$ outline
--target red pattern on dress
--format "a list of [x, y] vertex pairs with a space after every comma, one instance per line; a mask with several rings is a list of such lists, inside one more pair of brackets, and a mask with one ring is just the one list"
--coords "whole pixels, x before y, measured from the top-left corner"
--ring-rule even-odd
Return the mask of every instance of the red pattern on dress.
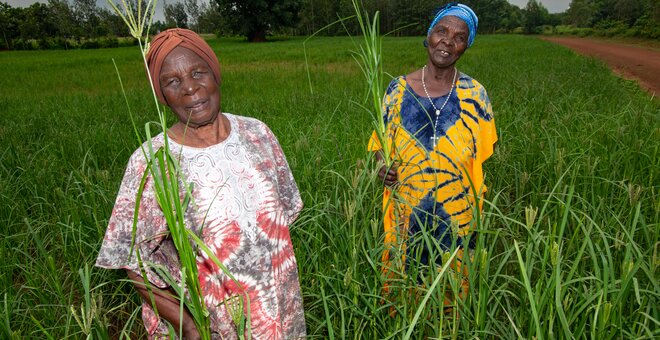
[[[196, 232], [237, 281], [233, 281], [210, 259], [201, 251], [198, 255], [198, 272], [206, 304], [209, 310], [214, 338], [235, 339], [238, 335], [228, 309], [237, 297], [249, 297], [250, 322], [251, 333], [254, 339], [289, 339], [306, 337], [306, 332], [296, 262], [288, 228], [302, 209], [302, 202], [294, 180], [283, 153], [275, 137], [265, 124], [255, 119], [226, 114], [231, 124], [231, 132], [227, 139], [219, 144], [203, 149], [181, 146], [170, 140], [170, 148], [179, 158], [182, 173], [187, 183], [192, 183], [193, 202], [186, 211], [187, 225]], [[151, 177], [147, 178], [139, 209], [134, 243], [132, 236], [136, 194], [147, 164], [142, 151], [138, 149], [130, 159], [97, 261], [97, 266], [108, 268], [122, 268], [141, 273], [136, 256], [138, 251], [144, 263], [148, 281], [162, 289], [169, 284], [153, 269], [160, 265], [178, 281], [180, 277], [177, 254], [169, 238], [166, 224], [154, 195]], [[143, 303], [143, 320], [151, 339], [167, 335], [166, 323], [158, 318], [149, 304]], [[164, 145], [163, 136], [159, 135], [152, 140], [155, 149]]]

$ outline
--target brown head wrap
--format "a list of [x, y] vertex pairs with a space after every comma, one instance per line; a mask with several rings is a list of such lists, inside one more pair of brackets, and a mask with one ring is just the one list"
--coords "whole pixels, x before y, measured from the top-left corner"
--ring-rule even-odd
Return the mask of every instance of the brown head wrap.
[[158, 34], [152, 39], [146, 58], [152, 82], [154, 86], [156, 94], [162, 103], [167, 104], [161, 89], [159, 79], [163, 62], [169, 53], [178, 46], [184, 47], [192, 51], [204, 60], [210, 67], [215, 77], [216, 82], [220, 82], [220, 67], [217, 57], [211, 48], [201, 37], [191, 30], [179, 28], [172, 28], [164, 31]]

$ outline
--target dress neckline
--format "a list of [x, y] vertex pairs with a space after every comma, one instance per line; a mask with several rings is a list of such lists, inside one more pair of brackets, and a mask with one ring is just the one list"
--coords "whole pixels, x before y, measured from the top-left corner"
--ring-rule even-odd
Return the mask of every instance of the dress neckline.
[[[410, 92], [411, 93], [418, 99], [425, 99], [429, 98], [434, 101], [441, 98], [446, 98], [449, 93], [446, 94], [441, 96], [429, 97], [424, 96], [426, 95], [421, 95], [419, 94], [411, 87], [406, 75], [402, 75], [401, 78], [406, 81], [405, 82], [406, 92]], [[460, 81], [463, 75], [463, 73], [459, 71], [456, 79], [455, 88], [454, 92], [459, 86]]]
[[221, 112], [222, 115], [226, 116], [229, 123], [230, 132], [228, 136], [222, 141], [216, 144], [205, 147], [197, 147], [185, 145], [177, 142], [172, 138], [168, 136], [168, 142], [172, 145], [174, 145], [177, 149], [195, 151], [203, 151], [213, 149], [217, 147], [225, 145], [229, 143], [235, 139], [237, 134], [237, 127], [236, 116], [230, 113]]

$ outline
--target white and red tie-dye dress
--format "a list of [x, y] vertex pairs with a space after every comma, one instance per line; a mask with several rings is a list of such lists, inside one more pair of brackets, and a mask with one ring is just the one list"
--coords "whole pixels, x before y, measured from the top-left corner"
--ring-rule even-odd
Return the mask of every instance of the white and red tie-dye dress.
[[[210, 315], [214, 338], [232, 339], [237, 337], [236, 328], [223, 302], [227, 299], [247, 293], [250, 299], [251, 335], [257, 339], [288, 339], [304, 337], [306, 332], [297, 267], [288, 227], [297, 217], [303, 205], [296, 184], [276, 138], [265, 124], [255, 119], [225, 113], [231, 125], [231, 132], [225, 141], [207, 148], [196, 148], [179, 145], [170, 140], [170, 148], [175, 155], [180, 155], [180, 166], [186, 182], [192, 185], [193, 200], [186, 212], [186, 220], [190, 228], [199, 234], [205, 242], [238, 281], [238, 285], [230, 279], [210, 260], [200, 253], [197, 260], [200, 279]], [[137, 192], [146, 166], [143, 153], [139, 148], [130, 158], [97, 260], [96, 265], [105, 268], [124, 268], [140, 273], [135, 251], [131, 252], [133, 219]], [[167, 226], [154, 196], [152, 179], [148, 177], [140, 205], [136, 233], [136, 243], [143, 263], [150, 266], [147, 270], [147, 278], [153, 284], [165, 289], [168, 285], [154, 268], [163, 267], [176, 279], [180, 278], [177, 253], [167, 234]], [[158, 318], [148, 303], [143, 303], [143, 321], [151, 338], [167, 334], [167, 325]], [[163, 145], [163, 134], [152, 139], [155, 149]]]

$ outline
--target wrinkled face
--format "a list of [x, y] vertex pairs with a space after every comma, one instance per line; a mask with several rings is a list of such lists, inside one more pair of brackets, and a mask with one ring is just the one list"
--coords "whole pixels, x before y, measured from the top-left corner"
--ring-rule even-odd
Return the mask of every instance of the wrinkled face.
[[468, 47], [469, 30], [468, 25], [461, 19], [455, 16], [445, 16], [436, 23], [428, 37], [428, 52], [430, 61], [435, 65], [439, 67], [445, 67], [453, 65], [462, 55]]
[[194, 52], [184, 47], [176, 47], [167, 56], [163, 62], [159, 79], [161, 89], [168, 105], [178, 117], [181, 122], [193, 128], [209, 124], [215, 121], [220, 111], [220, 102], [221, 93], [212, 71], [208, 64]]

